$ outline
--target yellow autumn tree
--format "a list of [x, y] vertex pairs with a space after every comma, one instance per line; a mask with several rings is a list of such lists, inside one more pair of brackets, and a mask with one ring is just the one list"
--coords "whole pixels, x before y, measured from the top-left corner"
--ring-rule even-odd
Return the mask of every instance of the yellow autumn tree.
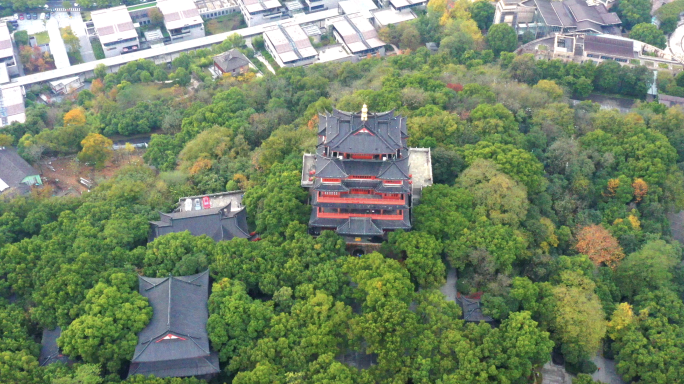
[[0, 134], [0, 147], [2, 147], [11, 146], [14, 140], [15, 139], [11, 136], [6, 134]]
[[587, 255], [597, 267], [604, 264], [614, 269], [625, 256], [623, 251], [618, 242], [607, 229], [599, 225], [591, 225], [581, 228], [577, 236], [578, 241], [575, 248], [581, 253]]
[[613, 179], [609, 179], [609, 180], [607, 184], [608, 191], [603, 195], [608, 197], [612, 197], [616, 195], [616, 192], [620, 185], [620, 181], [617, 177]]
[[612, 314], [611, 319], [608, 323], [608, 334], [611, 339], [616, 340], [620, 337], [624, 330], [634, 323], [635, 319], [632, 306], [628, 303], [620, 303]]
[[112, 140], [100, 134], [94, 133], [90, 133], [81, 142], [82, 149], [77, 156], [82, 163], [92, 163], [96, 169], [102, 169], [107, 160], [112, 156], [113, 152], [112, 148], [113, 144]]
[[85, 125], [86, 121], [85, 112], [82, 108], [74, 108], [65, 114], [63, 120], [65, 126], [81, 126]]
[[647, 195], [648, 191], [648, 185], [643, 179], [639, 178], [638, 178], [633, 181], [632, 187], [634, 190], [634, 196], [636, 200], [636, 202], [640, 202], [643, 198], [643, 197]]
[[195, 175], [205, 170], [211, 169], [212, 165], [213, 167], [213, 162], [210, 160], [205, 158], [201, 158], [194, 162], [194, 164], [190, 167], [189, 171], [190, 175]]

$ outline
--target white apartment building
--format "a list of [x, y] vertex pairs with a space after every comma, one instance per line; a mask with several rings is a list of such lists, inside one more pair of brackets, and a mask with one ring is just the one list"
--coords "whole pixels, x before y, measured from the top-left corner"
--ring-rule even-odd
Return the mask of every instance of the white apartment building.
[[140, 45], [137, 32], [134, 27], [133, 23], [126, 6], [119, 6], [111, 8], [94, 11], [91, 12], [92, 21], [103, 48], [106, 57], [112, 57], [139, 50]]
[[289, 25], [276, 25], [265, 30], [263, 35], [266, 48], [281, 67], [289, 67], [306, 65], [311, 64], [316, 61], [318, 55], [316, 50], [312, 45], [309, 38], [300, 25], [291, 22]]
[[249, 28], [250, 27], [275, 21], [281, 18], [286, 10], [284, 6], [277, 0], [239, 0], [240, 9]]
[[15, 87], [8, 87], [0, 90], [0, 127], [4, 127], [14, 122], [24, 123], [26, 120], [23, 91], [22, 93], [22, 87], [17, 86]]
[[0, 63], [4, 63], [6, 67], [6, 73], [8, 77], [12, 75], [18, 75], [19, 71], [14, 53], [13, 45], [9, 31], [6, 23], [0, 23]]
[[347, 14], [331, 18], [326, 21], [326, 28], [332, 28], [333, 33], [337, 41], [342, 44], [347, 52], [360, 58], [377, 53], [384, 55], [385, 51], [384, 47], [385, 43], [380, 39], [376, 30], [371, 23], [363, 14], [358, 13], [349, 15]]
[[193, 0], [163, 0], [156, 3], [163, 16], [165, 26], [170, 36], [172, 43], [204, 37], [205, 33], [203, 20], [197, 7]]

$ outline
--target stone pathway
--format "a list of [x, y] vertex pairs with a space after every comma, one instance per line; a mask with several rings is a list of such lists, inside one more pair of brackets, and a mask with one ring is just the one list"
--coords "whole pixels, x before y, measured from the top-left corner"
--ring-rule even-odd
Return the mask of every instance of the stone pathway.
[[572, 376], [565, 371], [564, 367], [556, 365], [551, 362], [547, 362], [543, 367], [541, 372], [542, 374], [542, 384], [572, 384]]
[[616, 365], [614, 360], [607, 359], [602, 356], [597, 354], [592, 360], [596, 365], [599, 369], [592, 375], [593, 380], [598, 382], [610, 384], [625, 384], [623, 380], [619, 376], [616, 372]]
[[264, 64], [265, 64], [268, 70], [274, 74], [275, 74], [275, 71], [268, 61], [261, 55], [260, 54], [256, 55], [255, 53], [255, 57]]
[[71, 26], [74, 33], [79, 39], [80, 43], [80, 52], [84, 62], [88, 62], [96, 60], [89, 37], [88, 38], [87, 30], [86, 26], [81, 17], [81, 13], [76, 13], [72, 18], [71, 22]]
[[447, 300], [455, 302], [456, 298], [456, 289], [457, 277], [455, 268], [449, 268], [447, 272], [447, 279], [445, 284], [440, 288], [440, 292], [441, 292], [446, 296]]

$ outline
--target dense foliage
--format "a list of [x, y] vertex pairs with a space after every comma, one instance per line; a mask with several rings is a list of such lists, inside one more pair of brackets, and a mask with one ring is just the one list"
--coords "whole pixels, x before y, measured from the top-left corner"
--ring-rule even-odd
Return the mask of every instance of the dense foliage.
[[[655, 103], [638, 102], [628, 114], [590, 102], [570, 103], [568, 97], [586, 97], [595, 90], [643, 98], [652, 81], [652, 71], [608, 61], [598, 65], [535, 60], [532, 55], [514, 55], [518, 37], [505, 27], [492, 27], [486, 39], [479, 15], [491, 12], [487, 5], [433, 0], [416, 21], [383, 30], [405, 54], [361, 61], [279, 69], [275, 75], [211, 78], [205, 70], [213, 50], [203, 50], [174, 59], [171, 73], [147, 60], [132, 62], [111, 75], [100, 66], [90, 89], [51, 107], [29, 102], [26, 124], [12, 124], [0, 138], [2, 145], [16, 144], [21, 155], [35, 163], [44, 154], [78, 154], [81, 161], [99, 167], [109, 165], [111, 136], [153, 133], [142, 163], [131, 164], [81, 197], [47, 197], [41, 192], [0, 202], [0, 378], [11, 383], [119, 383], [125, 375], [140, 331], [151, 320], [152, 309], [136, 288], [136, 275], [159, 276], [192, 274], [210, 269], [213, 284], [207, 326], [212, 348], [219, 353], [222, 371], [215, 383], [530, 383], [554, 352], [572, 372], [586, 371], [597, 351], [616, 359], [618, 372], [625, 380], [647, 384], [681, 382], [684, 332], [682, 250], [674, 236], [683, 230], [673, 217], [684, 208], [684, 112]], [[395, 109], [407, 119], [410, 146], [431, 147], [434, 185], [424, 190], [412, 213], [413, 231], [391, 233], [377, 251], [358, 257], [349, 256], [343, 239], [329, 230], [314, 238], [306, 230], [310, 209], [306, 190], [300, 187], [302, 153], [315, 151], [319, 113], [336, 108], [357, 112], [365, 103], [372, 112]], [[241, 239], [217, 243], [205, 236], [193, 237], [188, 232], [165, 235], [148, 243], [148, 222], [173, 209], [179, 197], [243, 189], [250, 229], [259, 233], [260, 241]], [[38, 366], [39, 332], [57, 326], [64, 330], [58, 344], [77, 364]], [[462, 309], [439, 290], [481, 298], [484, 314], [494, 319], [493, 325], [464, 322]], [[196, 384], [198, 379], [160, 379], [135, 376], [122, 382], [141, 384]], [[439, 41], [439, 50], [432, 54], [421, 44]], [[232, 37], [215, 51], [243, 44]], [[683, 90], [684, 76], [668, 80]], [[458, 281], [445, 279], [454, 268]], [[584, 374], [576, 382], [591, 382]]]

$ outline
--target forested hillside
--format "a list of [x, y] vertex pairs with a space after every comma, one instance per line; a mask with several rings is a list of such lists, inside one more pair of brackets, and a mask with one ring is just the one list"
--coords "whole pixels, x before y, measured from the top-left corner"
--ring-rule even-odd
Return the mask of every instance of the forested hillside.
[[[214, 284], [209, 302], [209, 335], [213, 349], [220, 353], [222, 374], [211, 382], [244, 384], [271, 383], [530, 383], [554, 351], [570, 372], [593, 372], [589, 359], [598, 352], [617, 361], [617, 371], [628, 383], [684, 383], [684, 319], [682, 253], [667, 217], [684, 209], [684, 111], [639, 101], [630, 113], [606, 110], [589, 101], [573, 104], [568, 98], [586, 96], [594, 90], [643, 97], [650, 72], [638, 67], [611, 71], [608, 65], [542, 63], [487, 44], [466, 6], [458, 2], [449, 10], [437, 0], [416, 22], [392, 32], [401, 45], [416, 32], [421, 42], [440, 41], [440, 51], [432, 55], [423, 47], [392, 57], [278, 70], [276, 75], [212, 78], [200, 77], [211, 51], [177, 58], [170, 78], [178, 84], [162, 92], [152, 81], [168, 78], [165, 69], [144, 61], [130, 63], [114, 75], [99, 71], [90, 90], [54, 107], [31, 104], [26, 124], [13, 124], [1, 138], [16, 145], [25, 158], [35, 161], [43, 154], [59, 155], [80, 152], [97, 167], [105, 166], [109, 142], [100, 136], [155, 132], [141, 164], [132, 164], [82, 197], [47, 197], [41, 192], [0, 202], [0, 380], [4, 383], [115, 383], [123, 381], [141, 329], [151, 320], [151, 307], [137, 291], [137, 274], [154, 277], [191, 274], [210, 269]], [[300, 187], [302, 153], [315, 151], [318, 113], [331, 110], [359, 111], [365, 102], [371, 112], [395, 109], [408, 119], [409, 145], [431, 148], [435, 185], [424, 190], [421, 202], [413, 211], [414, 231], [392, 233], [379, 253], [349, 257], [343, 239], [329, 231], [316, 238], [307, 235], [307, 192]], [[263, 240], [254, 243], [241, 238], [219, 243], [184, 233], [165, 235], [148, 244], [149, 221], [172, 209], [180, 197], [242, 189], [251, 227]], [[440, 293], [449, 267], [457, 268], [459, 292], [465, 295], [481, 292], [485, 313], [496, 320], [495, 325], [464, 323], [460, 307]], [[57, 326], [64, 330], [58, 345], [78, 364], [38, 366], [40, 332]], [[125, 383], [200, 383], [197, 379], [157, 379], [134, 376]], [[238, 38], [222, 47], [242, 46]]]

